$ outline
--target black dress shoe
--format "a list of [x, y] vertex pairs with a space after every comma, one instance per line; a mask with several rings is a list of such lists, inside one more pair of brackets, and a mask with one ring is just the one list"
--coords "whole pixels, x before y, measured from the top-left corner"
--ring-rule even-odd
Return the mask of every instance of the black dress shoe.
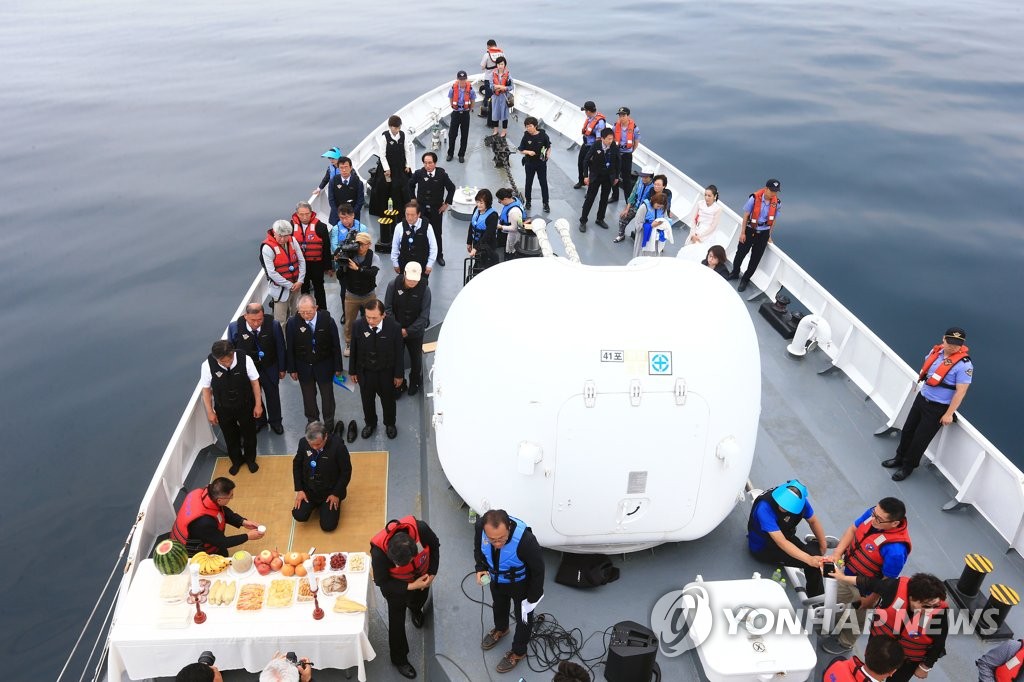
[[893, 473], [891, 477], [893, 481], [901, 481], [905, 479], [911, 475], [913, 469], [901, 468]]
[[749, 280], [743, 279], [741, 279], [738, 287], [737, 288], [737, 292], [742, 292], [746, 290], [748, 286], [749, 282]]
[[234, 476], [238, 474], [240, 469], [240, 465], [234, 465], [234, 464], [229, 467], [228, 473], [229, 471], [229, 475]]
[[283, 425], [279, 424], [271, 424], [271, 429], [275, 434], [282, 435], [284, 431]]
[[572, 187], [575, 189], [579, 189], [584, 187], [584, 185], [582, 181], [578, 182]]
[[881, 465], [886, 468], [903, 468], [903, 462], [898, 456], [882, 461]]
[[597, 219], [595, 224], [605, 229], [609, 229], [609, 228], [608, 224], [603, 220], [605, 219]]
[[247, 464], [249, 472], [252, 473], [256, 473], [259, 469], [259, 465], [254, 461], [252, 461]]
[[411, 622], [414, 627], [418, 629], [422, 629], [424, 622], [424, 615], [421, 609], [411, 610]]
[[739, 278], [739, 276], [738, 272], [732, 272], [726, 279], [728, 280], [726, 281], [731, 281], [735, 280]]
[[458, 160], [460, 163], [464, 163], [465, 161], [465, 156], [463, 155], [459, 155]]
[[258, 433], [260, 432], [268, 426], [268, 423], [264, 421], [265, 422], [258, 422], [256, 428], [256, 432]]
[[409, 396], [413, 396], [417, 394], [420, 389], [420, 385], [410, 384], [408, 391]]
[[525, 203], [525, 207], [524, 207], [526, 211], [530, 211], [532, 208], [532, 202], [528, 201]]
[[390, 439], [396, 438], [398, 433], [396, 425], [391, 425], [385, 427], [387, 437]]
[[367, 439], [371, 437], [376, 429], [376, 425], [365, 425], [361, 431], [361, 436], [363, 439]]
[[348, 425], [346, 439], [348, 443], [352, 443], [356, 440], [358, 433], [358, 429], [357, 424], [355, 420], [351, 420]]
[[547, 214], [548, 213], [550, 213], [550, 208], [549, 204], [545, 203], [543, 205], [543, 212]]
[[443, 257], [444, 256], [438, 256], [435, 261], [435, 263], [439, 266], [444, 267], [445, 265], [445, 261]]
[[399, 673], [404, 677], [410, 679], [415, 679], [417, 675], [416, 671], [411, 664], [407, 663], [397, 664], [396, 667]]
[[447, 162], [451, 162], [453, 158], [453, 154], [450, 153], [446, 155], [446, 160]]

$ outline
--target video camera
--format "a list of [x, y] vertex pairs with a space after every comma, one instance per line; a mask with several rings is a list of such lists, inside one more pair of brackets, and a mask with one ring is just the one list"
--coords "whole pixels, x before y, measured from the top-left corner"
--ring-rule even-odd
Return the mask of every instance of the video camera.
[[208, 650], [201, 652], [197, 660], [197, 663], [203, 664], [211, 667], [215, 664], [216, 658], [214, 654], [211, 651]]
[[301, 661], [297, 659], [295, 652], [291, 651], [286, 653], [286, 660], [298, 668], [304, 668], [308, 666], [312, 667], [315, 664], [311, 661]]
[[360, 245], [356, 238], [357, 233], [354, 229], [349, 231], [344, 240], [338, 246], [332, 255], [333, 259], [341, 266], [347, 266], [350, 259], [358, 255]]

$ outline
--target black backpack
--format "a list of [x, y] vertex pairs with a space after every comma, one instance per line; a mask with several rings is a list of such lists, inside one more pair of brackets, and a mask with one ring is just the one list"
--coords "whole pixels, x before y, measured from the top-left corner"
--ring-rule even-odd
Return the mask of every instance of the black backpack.
[[555, 579], [557, 583], [571, 587], [584, 588], [590, 588], [616, 581], [620, 575], [619, 569], [614, 567], [609, 556], [602, 554], [563, 554]]

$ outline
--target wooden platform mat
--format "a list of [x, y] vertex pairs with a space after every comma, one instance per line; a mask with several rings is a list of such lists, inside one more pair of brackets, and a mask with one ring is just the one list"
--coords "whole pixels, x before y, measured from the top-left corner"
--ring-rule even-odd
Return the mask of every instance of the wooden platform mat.
[[315, 545], [318, 552], [345, 551], [368, 551], [370, 538], [386, 524], [388, 469], [388, 451], [351, 452], [353, 472], [346, 499], [342, 501], [339, 527], [329, 534], [320, 530], [317, 511], [306, 523], [296, 523], [290, 514], [295, 501], [292, 474], [292, 455], [267, 455], [256, 458], [261, 469], [255, 474], [249, 474], [245, 466], [235, 478], [228, 475], [229, 461], [226, 457], [218, 458], [212, 477], [225, 476], [232, 478], [237, 484], [230, 507], [240, 515], [268, 526], [264, 539], [246, 543], [241, 547], [254, 554], [268, 547], [282, 551], [304, 551]]

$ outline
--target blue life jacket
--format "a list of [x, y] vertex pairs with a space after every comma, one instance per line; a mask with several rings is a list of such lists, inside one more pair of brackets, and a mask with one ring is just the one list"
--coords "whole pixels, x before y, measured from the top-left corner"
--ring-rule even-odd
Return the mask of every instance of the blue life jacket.
[[640, 205], [646, 202], [653, 193], [653, 182], [646, 184], [641, 181], [637, 184], [635, 204], [634, 204], [638, 210]]
[[[642, 246], [646, 246], [650, 239], [653, 229], [653, 222], [659, 218], [665, 217], [666, 213], [665, 209], [653, 209], [649, 201], [645, 199], [643, 203], [646, 208], [646, 212], [642, 230]], [[663, 232], [660, 236], [660, 241], [665, 242], [666, 238]]]
[[499, 223], [505, 225], [509, 225], [508, 216], [511, 209], [515, 207], [523, 208], [522, 204], [520, 203], [518, 198], [514, 198], [513, 202], [503, 207], [502, 211], [499, 217]]
[[329, 166], [329, 180], [333, 180], [334, 177], [338, 175], [340, 171], [338, 169], [335, 165], [331, 164]]
[[479, 209], [474, 209], [471, 219], [471, 223], [473, 230], [477, 233], [474, 238], [479, 239], [482, 234], [486, 229], [486, 219], [492, 214], [497, 212], [492, 208], [488, 208], [483, 214], [479, 213]]
[[493, 549], [487, 537], [485, 532], [481, 531], [481, 550], [488, 564], [491, 579], [504, 584], [520, 582], [526, 579], [526, 567], [517, 554], [518, 546], [527, 527], [525, 522], [517, 518], [509, 516], [515, 524], [515, 529], [511, 534], [507, 542], [498, 550], [499, 558], [497, 568], [493, 562]]

